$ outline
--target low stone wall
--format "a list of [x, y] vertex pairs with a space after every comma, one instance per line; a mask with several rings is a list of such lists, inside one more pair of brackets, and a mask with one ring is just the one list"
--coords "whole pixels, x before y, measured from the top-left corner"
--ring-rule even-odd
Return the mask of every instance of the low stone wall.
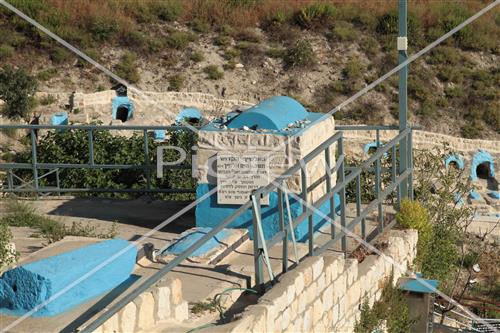
[[143, 293], [132, 302], [127, 305], [95, 331], [99, 333], [126, 333], [142, 331], [149, 332], [153, 331], [156, 324], [163, 321], [180, 322], [187, 320], [189, 312], [188, 307], [188, 303], [182, 298], [182, 287], [180, 279], [167, 279], [162, 280], [149, 290]]
[[356, 321], [360, 315], [360, 306], [366, 298], [371, 305], [380, 298], [383, 285], [394, 271], [394, 282], [406, 272], [398, 268], [410, 266], [416, 255], [417, 232], [413, 230], [401, 231], [394, 230], [389, 232], [388, 247], [383, 251], [386, 256], [391, 258], [401, 266], [394, 266], [390, 259], [370, 254], [360, 265], [355, 259], [344, 259], [342, 255], [329, 255], [310, 257], [300, 263], [298, 267], [283, 275], [279, 283], [258, 300], [258, 304], [249, 306], [243, 313], [242, 318], [234, 322], [214, 328], [206, 329], [212, 332], [328, 332], [352, 332]]

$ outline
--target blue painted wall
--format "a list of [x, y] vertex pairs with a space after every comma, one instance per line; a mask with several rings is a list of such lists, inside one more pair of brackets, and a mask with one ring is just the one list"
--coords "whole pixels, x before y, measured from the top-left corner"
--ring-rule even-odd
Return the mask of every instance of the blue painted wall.
[[117, 120], [116, 115], [118, 107], [122, 106], [123, 105], [127, 107], [128, 109], [128, 115], [127, 120], [133, 118], [134, 110], [134, 106], [127, 96], [117, 96], [112, 99], [112, 118]]
[[452, 155], [448, 155], [445, 160], [445, 166], [448, 167], [451, 162], [455, 162], [456, 163], [459, 170], [463, 170], [464, 168], [464, 161], [462, 157], [456, 154], [450, 154]]
[[182, 109], [175, 119], [176, 123], [180, 124], [186, 119], [194, 118], [195, 119], [202, 120], [202, 115], [198, 108], [192, 107], [187, 107]]
[[[196, 205], [196, 227], [209, 227], [213, 228], [219, 224], [241, 206], [237, 205], [223, 205], [217, 204], [217, 195], [212, 195]], [[263, 218], [262, 223], [265, 238], [269, 239], [279, 231], [278, 196], [276, 192], [271, 192], [269, 199], [269, 206], [262, 205], [262, 214]], [[229, 225], [230, 228], [246, 228], [249, 230], [250, 238], [253, 239], [252, 217], [252, 212], [250, 208]], [[298, 241], [306, 241], [308, 232], [307, 222], [302, 222], [295, 230], [295, 236]], [[303, 212], [301, 204], [289, 195], [289, 199], [292, 217], [294, 219], [299, 216]], [[215, 185], [207, 184], [197, 184], [196, 197], [199, 198], [207, 193], [215, 187]], [[313, 222], [314, 224], [314, 230], [317, 230], [327, 222], [319, 214], [314, 214]], [[320, 207], [320, 211], [329, 216], [330, 210], [329, 202], [326, 203]], [[340, 205], [338, 194], [335, 198], [335, 203], [336, 211], [338, 212]], [[285, 209], [285, 223], [288, 224], [288, 217]]]
[[136, 248], [126, 241], [115, 239], [101, 242], [21, 266], [15, 268], [5, 272], [0, 280], [0, 313], [12, 315], [21, 315], [47, 300], [98, 266], [117, 253], [123, 253], [114, 260], [104, 265], [94, 273], [68, 290], [36, 312], [33, 316], [53, 316], [69, 310], [75, 306], [93, 298], [117, 286], [129, 278], [133, 270], [137, 254]]
[[476, 180], [478, 179], [477, 174], [477, 167], [481, 164], [485, 162], [489, 162], [490, 172], [490, 177], [495, 177], [494, 163], [494, 159], [489, 152], [483, 150], [479, 150], [476, 154], [474, 154], [471, 164], [471, 168], [470, 179], [472, 180]]
[[244, 126], [253, 127], [251, 126], [257, 125], [257, 129], [261, 129], [280, 130], [288, 126], [287, 125], [296, 121], [306, 119], [308, 115], [308, 113], [304, 107], [298, 102], [292, 98], [284, 96], [276, 96], [265, 100], [250, 108], [233, 119], [227, 126], [229, 128], [240, 129]]

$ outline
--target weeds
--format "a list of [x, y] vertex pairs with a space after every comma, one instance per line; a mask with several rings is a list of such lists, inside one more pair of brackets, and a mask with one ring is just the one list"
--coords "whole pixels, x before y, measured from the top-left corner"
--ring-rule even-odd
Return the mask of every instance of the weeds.
[[214, 65], [209, 65], [204, 68], [204, 72], [208, 75], [206, 76], [211, 80], [217, 80], [221, 79], [224, 75], [224, 73], [218, 66]]
[[168, 78], [169, 85], [168, 90], [171, 91], [177, 91], [177, 92], [181, 90], [184, 84], [185, 78], [180, 74], [174, 74]]
[[190, 60], [196, 63], [198, 63], [204, 60], [204, 56], [203, 53], [196, 51], [194, 52], [192, 52], [190, 56]]
[[0, 220], [0, 224], [16, 227], [27, 227], [37, 230], [36, 234], [33, 236], [40, 236], [46, 238], [50, 244], [60, 240], [67, 236], [95, 237], [98, 238], [112, 238], [116, 236], [117, 232], [115, 222], [106, 233], [97, 233], [95, 227], [77, 222], [73, 222], [72, 226], [68, 228], [62, 223], [45, 216], [37, 214], [34, 208], [33, 208], [27, 204], [17, 201], [7, 201], [5, 204], [6, 210], [5, 214]]
[[304, 40], [300, 40], [295, 45], [287, 49], [283, 59], [286, 69], [292, 69], [310, 67], [316, 65], [317, 61], [316, 56], [309, 42]]
[[135, 63], [138, 57], [133, 53], [127, 52], [122, 57], [120, 62], [114, 68], [117, 75], [132, 83], [136, 83], [139, 82], [140, 78], [139, 74], [137, 70], [137, 67]]

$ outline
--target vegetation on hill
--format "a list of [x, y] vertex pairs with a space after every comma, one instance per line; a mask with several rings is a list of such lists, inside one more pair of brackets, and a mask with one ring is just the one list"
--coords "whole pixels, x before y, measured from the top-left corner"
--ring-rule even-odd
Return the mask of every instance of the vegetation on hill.
[[[313, 96], [301, 101], [315, 110], [326, 111], [397, 64], [395, 41], [397, 34], [397, 5], [396, 1], [378, 2], [362, 1], [198, 0], [131, 0], [127, 1], [49, 0], [28, 1], [24, 0], [11, 0], [12, 4], [69, 42], [77, 46], [94, 58], [112, 67], [117, 73], [133, 83], [140, 82], [141, 76], [137, 69], [142, 61], [161, 62], [163, 67], [169, 68], [187, 60], [183, 66], [193, 66], [207, 58], [195, 48], [196, 44], [213, 35], [213, 44], [226, 61], [223, 67], [210, 63], [202, 65], [201, 77], [219, 81], [226, 79], [223, 71], [233, 71], [239, 61], [249, 68], [260, 70], [266, 58], [277, 59], [286, 72], [312, 71], [320, 65], [318, 49], [310, 43], [310, 36], [318, 36], [326, 39], [333, 50], [339, 45], [356, 45], [359, 55], [337, 65], [343, 66], [340, 78], [335, 77], [329, 82], [315, 81]], [[438, 129], [435, 123], [446, 122], [446, 126], [454, 128], [454, 133], [473, 138], [500, 134], [500, 69], [498, 65], [480, 66], [484, 58], [497, 65], [500, 54], [500, 11], [495, 9], [458, 33], [428, 55], [412, 65], [409, 85], [410, 109], [413, 115], [412, 120], [432, 129]], [[20, 54], [47, 53], [54, 68], [45, 68], [37, 73], [41, 81], [61, 74], [55, 69], [74, 60], [71, 54], [37, 29], [2, 7], [0, 11], [0, 60], [23, 66], [33, 66], [32, 55], [21, 61]], [[463, 21], [485, 5], [483, 1], [448, 2], [434, 1], [409, 2], [409, 52], [413, 53]], [[386, 97], [380, 104], [373, 98], [361, 101], [337, 115], [339, 121], [373, 123], [388, 122], [388, 114], [394, 121], [397, 117], [397, 79], [393, 78], [380, 85], [376, 91]], [[301, 99], [300, 79], [293, 79], [281, 92]], [[184, 80], [172, 73], [165, 78], [170, 90], [182, 90], [186, 85]], [[110, 48], [124, 50], [116, 53], [111, 57], [106, 53]], [[79, 60], [75, 66], [83, 68], [88, 65]]]

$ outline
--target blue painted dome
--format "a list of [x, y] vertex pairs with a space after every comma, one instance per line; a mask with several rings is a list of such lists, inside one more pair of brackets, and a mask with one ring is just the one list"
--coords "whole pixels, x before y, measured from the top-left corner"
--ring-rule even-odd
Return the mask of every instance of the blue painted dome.
[[257, 129], [261, 129], [280, 130], [288, 126], [288, 124], [296, 121], [305, 119], [308, 115], [308, 113], [304, 107], [298, 102], [292, 98], [284, 96], [275, 96], [265, 100], [250, 108], [233, 119], [227, 126], [229, 128], [240, 129], [244, 126]]
[[177, 123], [181, 123], [185, 120], [188, 119], [192, 119], [201, 120], [202, 116], [201, 112], [197, 108], [193, 107], [184, 107], [176, 117], [176, 119], [175, 119]]

